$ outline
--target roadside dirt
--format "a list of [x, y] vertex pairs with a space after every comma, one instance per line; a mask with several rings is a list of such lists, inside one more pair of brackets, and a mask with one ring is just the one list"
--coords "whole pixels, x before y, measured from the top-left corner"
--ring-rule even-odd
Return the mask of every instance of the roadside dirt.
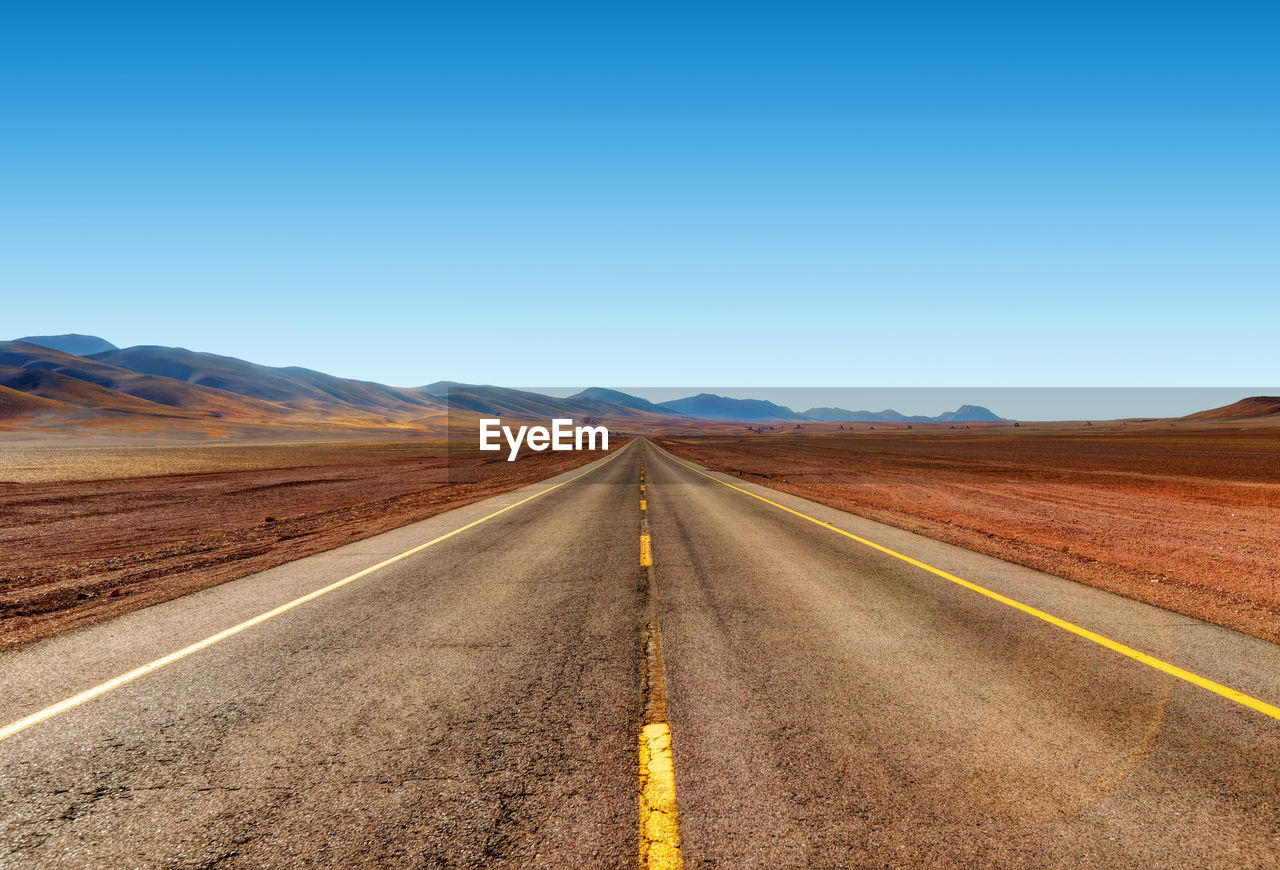
[[110, 445], [101, 447], [31, 446], [0, 450], [0, 649], [10, 648], [170, 599], [369, 536], [543, 479], [598, 458], [604, 453], [527, 453], [514, 463], [475, 454], [478, 482], [450, 483], [444, 442], [354, 442], [156, 446]]
[[655, 440], [673, 453], [712, 468], [908, 530], [1275, 641], [1280, 641], [1280, 430], [1095, 428], [1073, 430], [913, 431], [682, 437]]

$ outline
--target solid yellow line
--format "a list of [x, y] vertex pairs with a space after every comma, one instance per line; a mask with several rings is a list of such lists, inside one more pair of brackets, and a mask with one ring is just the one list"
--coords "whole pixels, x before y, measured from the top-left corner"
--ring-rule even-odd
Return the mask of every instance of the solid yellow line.
[[0, 742], [26, 729], [58, 715], [143, 676], [336, 590], [344, 586], [481, 524], [521, 505], [575, 481], [613, 460], [619, 454], [615, 453], [599, 464], [571, 478], [532, 495], [429, 541], [252, 618], [66, 699], [12, 723], [0, 729]]
[[666, 722], [644, 725], [639, 738], [639, 769], [641, 788], [639, 798], [640, 832], [640, 867], [644, 870], [678, 870], [683, 867], [681, 851], [670, 731]]
[[650, 539], [650, 535], [643, 533], [640, 537], [640, 565], [643, 567], [648, 567], [653, 565]]
[[939, 569], [795, 510], [706, 473], [668, 454], [668, 458], [680, 465], [718, 483], [804, 519], [982, 595], [1063, 629], [1122, 655], [1271, 717], [1280, 721], [1280, 708], [1171, 664], [1094, 632]]

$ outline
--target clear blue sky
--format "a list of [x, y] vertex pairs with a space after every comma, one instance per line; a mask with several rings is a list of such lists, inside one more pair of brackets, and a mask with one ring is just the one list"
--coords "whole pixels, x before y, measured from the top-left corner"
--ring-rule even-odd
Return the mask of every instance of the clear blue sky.
[[121, 344], [171, 344], [405, 385], [444, 379], [515, 384], [690, 384], [837, 386], [1233, 385], [1280, 382], [1280, 6], [1274, 3], [679, 3], [673, 4], [97, 3], [81, 5], [7, 3], [0, 24], [0, 335], [89, 331]]

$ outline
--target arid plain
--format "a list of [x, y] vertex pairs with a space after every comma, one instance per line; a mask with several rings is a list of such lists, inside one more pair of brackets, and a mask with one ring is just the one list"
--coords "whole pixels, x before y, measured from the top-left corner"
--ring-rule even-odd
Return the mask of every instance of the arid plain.
[[[656, 433], [657, 442], [675, 454], [737, 476], [915, 532], [1273, 640], [1280, 636], [1280, 426], [1199, 423], [987, 425], [965, 428], [817, 424], [756, 434], [708, 422], [705, 433]], [[6, 623], [2, 647], [18, 645], [359, 539], [559, 473], [584, 459], [573, 453], [526, 453], [514, 464], [485, 455], [481, 481], [449, 482], [447, 445], [439, 436], [410, 440], [390, 434], [312, 441], [230, 440], [183, 441], [34, 439], [0, 448], [0, 618]]]
[[990, 424], [968, 428], [850, 424], [842, 429], [830, 424], [755, 434], [684, 436], [657, 441], [674, 454], [731, 474], [940, 540], [1270, 639], [1280, 638], [1280, 427], [1264, 422], [1237, 424], [1153, 421], [1109, 424]]
[[[0, 649], [21, 645], [383, 532], [559, 473], [602, 453], [527, 453], [511, 464], [491, 453], [460, 458], [440, 436], [416, 440], [350, 435], [338, 441], [189, 440], [168, 444], [136, 439], [27, 439], [0, 452]], [[459, 464], [480, 473], [460, 482]]]

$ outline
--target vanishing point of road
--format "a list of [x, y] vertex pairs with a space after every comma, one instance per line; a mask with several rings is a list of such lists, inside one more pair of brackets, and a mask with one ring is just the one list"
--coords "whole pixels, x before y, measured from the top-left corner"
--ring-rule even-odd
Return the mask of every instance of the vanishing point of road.
[[372, 538], [0, 655], [0, 867], [720, 867], [993, 866], [1240, 867], [1280, 865], [1280, 699], [1280, 646], [706, 471], [639, 439], [574, 472]]

